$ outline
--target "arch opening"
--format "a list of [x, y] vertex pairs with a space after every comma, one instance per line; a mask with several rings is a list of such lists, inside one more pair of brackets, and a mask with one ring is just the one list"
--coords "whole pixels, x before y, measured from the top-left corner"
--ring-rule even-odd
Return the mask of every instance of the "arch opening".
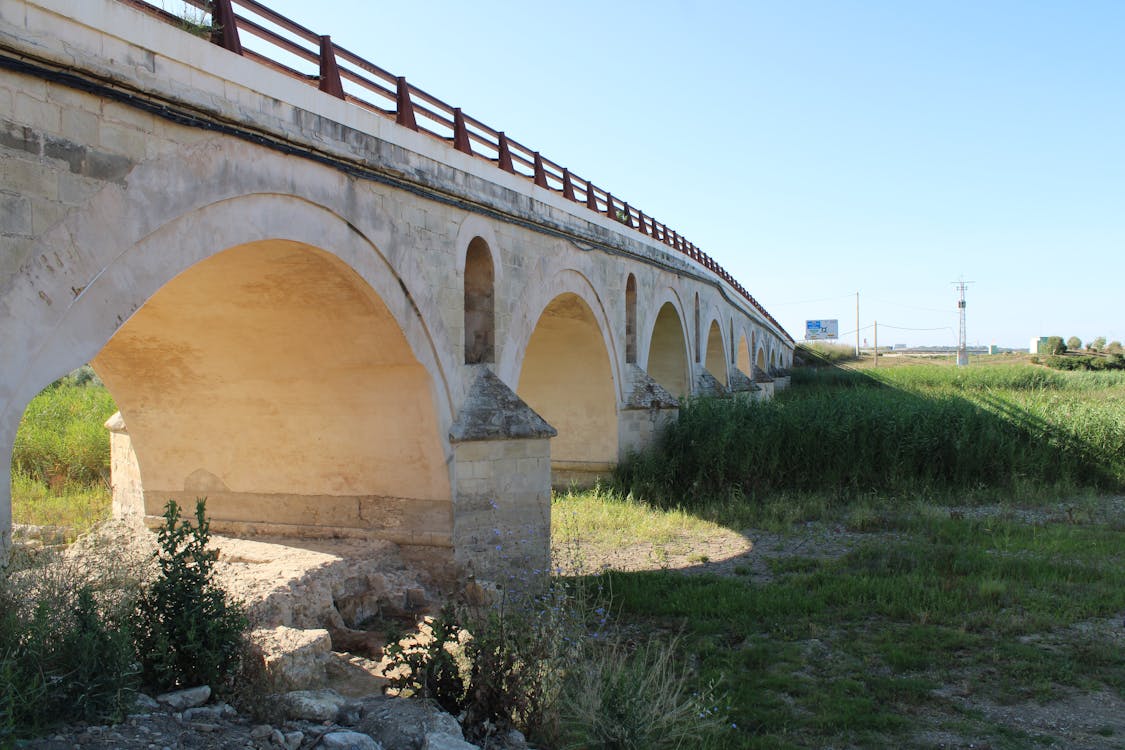
[[610, 360], [601, 329], [589, 305], [575, 293], [564, 293], [554, 298], [541, 313], [529, 340], [521, 367], [517, 391], [520, 397], [559, 432], [551, 442], [552, 483], [556, 486], [588, 483], [611, 470], [617, 460], [617, 400]]
[[697, 364], [701, 362], [701, 353], [700, 340], [701, 336], [700, 319], [700, 309], [699, 294], [695, 292], [694, 301], [693, 334], [692, 334], [694, 350], [694, 360]]
[[746, 376], [752, 376], [750, 353], [750, 349], [745, 335], [743, 334], [740, 338], [737, 351], [736, 365]]
[[107, 342], [92, 363], [116, 398], [136, 461], [141, 496], [132, 500], [147, 517], [157, 516], [168, 499], [190, 504], [198, 496], [208, 497], [208, 513], [217, 531], [337, 535], [350, 529], [400, 542], [448, 545], [452, 529], [451, 491], [430, 374], [414, 355], [399, 323], [372, 287], [342, 260], [323, 250], [288, 240], [264, 240], [226, 249], [188, 268], [159, 289]]
[[757, 356], [756, 363], [756, 367], [764, 372], [766, 371], [766, 365], [765, 354], [763, 349], [759, 349]]
[[492, 363], [495, 355], [494, 266], [491, 252], [486, 242], [481, 237], [475, 237], [469, 244], [466, 254], [464, 276], [464, 359], [466, 364]]
[[632, 364], [637, 363], [637, 324], [636, 317], [637, 293], [635, 276], [630, 273], [627, 279], [625, 297], [626, 323], [626, 362]]
[[713, 319], [708, 331], [707, 344], [705, 360], [705, 368], [724, 386], [728, 385], [728, 374], [722, 334], [718, 321]]
[[666, 302], [660, 309], [655, 321], [650, 342], [647, 369], [648, 374], [669, 392], [678, 397], [691, 394], [688, 354], [686, 350], [684, 329], [677, 310], [671, 302]]

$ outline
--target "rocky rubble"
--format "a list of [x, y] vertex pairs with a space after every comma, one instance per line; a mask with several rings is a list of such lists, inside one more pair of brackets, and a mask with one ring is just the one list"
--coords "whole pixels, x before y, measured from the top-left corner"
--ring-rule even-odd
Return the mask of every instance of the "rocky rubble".
[[[423, 568], [405, 563], [396, 544], [375, 540], [242, 539], [214, 536], [211, 543], [220, 551], [216, 575], [231, 596], [244, 604], [253, 626], [251, 638], [262, 658], [272, 694], [264, 697], [272, 723], [260, 723], [226, 703], [213, 701], [210, 688], [204, 686], [152, 697], [138, 696], [133, 714], [114, 726], [73, 727], [18, 745], [28, 749], [119, 748], [123, 750], [206, 749], [316, 750], [322, 748], [365, 750], [468, 750], [479, 747], [466, 741], [457, 720], [426, 701], [383, 696], [382, 635], [364, 629], [375, 621], [409, 630], [446, 595]], [[110, 523], [66, 549], [66, 558], [92, 569], [104, 568], [108, 559], [130, 580], [144, 580], [155, 546], [153, 538], [121, 523]], [[491, 739], [483, 747], [493, 750], [524, 750], [527, 746], [519, 732]]]
[[73, 750], [77, 748], [116, 748], [126, 750], [390, 750], [529, 750], [519, 731], [490, 739], [483, 746], [467, 742], [456, 719], [428, 701], [373, 695], [349, 698], [333, 690], [295, 691], [277, 696], [284, 717], [272, 724], [257, 723], [224, 702], [208, 702], [211, 690], [205, 686], [151, 698], [142, 695], [135, 713], [120, 725], [77, 727], [17, 745], [28, 750]]

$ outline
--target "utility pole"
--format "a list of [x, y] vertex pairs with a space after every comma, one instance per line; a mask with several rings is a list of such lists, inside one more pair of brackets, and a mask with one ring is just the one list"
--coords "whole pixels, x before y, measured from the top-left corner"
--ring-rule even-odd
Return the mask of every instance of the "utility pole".
[[874, 329], [873, 340], [874, 344], [873, 353], [874, 363], [874, 367], [878, 367], [878, 348], [877, 325], [877, 319], [874, 323]]
[[860, 328], [859, 305], [859, 290], [856, 293], [856, 335], [855, 354], [858, 360], [860, 354]]
[[971, 281], [967, 282], [962, 279], [951, 283], [958, 287], [959, 291], [958, 309], [959, 313], [959, 335], [956, 366], [968, 366], [966, 322], [966, 306], [965, 293], [967, 285], [975, 282]]

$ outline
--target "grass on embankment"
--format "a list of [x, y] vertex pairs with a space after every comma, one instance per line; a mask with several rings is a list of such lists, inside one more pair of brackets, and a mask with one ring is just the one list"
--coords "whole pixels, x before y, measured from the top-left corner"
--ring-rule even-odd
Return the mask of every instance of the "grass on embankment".
[[934, 366], [886, 370], [875, 374], [836, 369], [794, 371], [792, 388], [770, 401], [704, 399], [688, 401], [654, 448], [621, 464], [617, 483], [626, 492], [673, 507], [731, 495], [752, 497], [785, 491], [826, 492], [841, 498], [867, 493], [916, 495], [982, 493], [986, 497], [1034, 488], [1059, 493], [1086, 486], [1115, 491], [1125, 486], [1125, 373], [1060, 373], [1024, 366], [964, 370]]
[[109, 436], [102, 423], [117, 409], [112, 398], [104, 387], [82, 369], [47, 387], [32, 400], [26, 410], [18, 430], [12, 456], [12, 490], [13, 519], [16, 523], [66, 527], [79, 532], [108, 517], [110, 505], [109, 476]]

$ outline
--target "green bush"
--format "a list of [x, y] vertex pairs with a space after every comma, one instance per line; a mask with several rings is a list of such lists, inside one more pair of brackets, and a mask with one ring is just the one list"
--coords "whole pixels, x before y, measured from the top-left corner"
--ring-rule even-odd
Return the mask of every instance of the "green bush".
[[1043, 353], [1057, 355], [1065, 353], [1066, 350], [1066, 346], [1062, 338], [1058, 336], [1051, 336], [1047, 338], [1046, 347], [1046, 351]]
[[427, 697], [453, 713], [461, 714], [466, 738], [481, 743], [489, 737], [516, 728], [534, 742], [555, 747], [558, 733], [558, 704], [568, 670], [582, 671], [587, 617], [602, 621], [597, 612], [587, 615], [585, 605], [563, 586], [556, 583], [540, 594], [502, 600], [488, 607], [449, 606], [421, 628], [419, 634], [393, 642], [384, 650], [390, 661], [387, 671], [390, 691], [397, 695]]
[[134, 700], [139, 681], [128, 618], [140, 586], [140, 580], [117, 569], [119, 561], [108, 551], [82, 566], [56, 552], [44, 552], [33, 558], [16, 554], [8, 567], [0, 571], [0, 748], [13, 738], [37, 735], [57, 724], [79, 722], [100, 724], [122, 719]]
[[181, 519], [179, 506], [170, 499], [164, 513], [164, 523], [159, 532], [157, 560], [161, 573], [140, 598], [134, 623], [137, 652], [145, 684], [162, 690], [206, 684], [221, 690], [229, 678], [238, 671], [247, 621], [240, 605], [230, 601], [226, 593], [213, 579], [218, 552], [209, 548], [209, 523], [205, 514], [205, 499], [198, 499], [194, 525]]

